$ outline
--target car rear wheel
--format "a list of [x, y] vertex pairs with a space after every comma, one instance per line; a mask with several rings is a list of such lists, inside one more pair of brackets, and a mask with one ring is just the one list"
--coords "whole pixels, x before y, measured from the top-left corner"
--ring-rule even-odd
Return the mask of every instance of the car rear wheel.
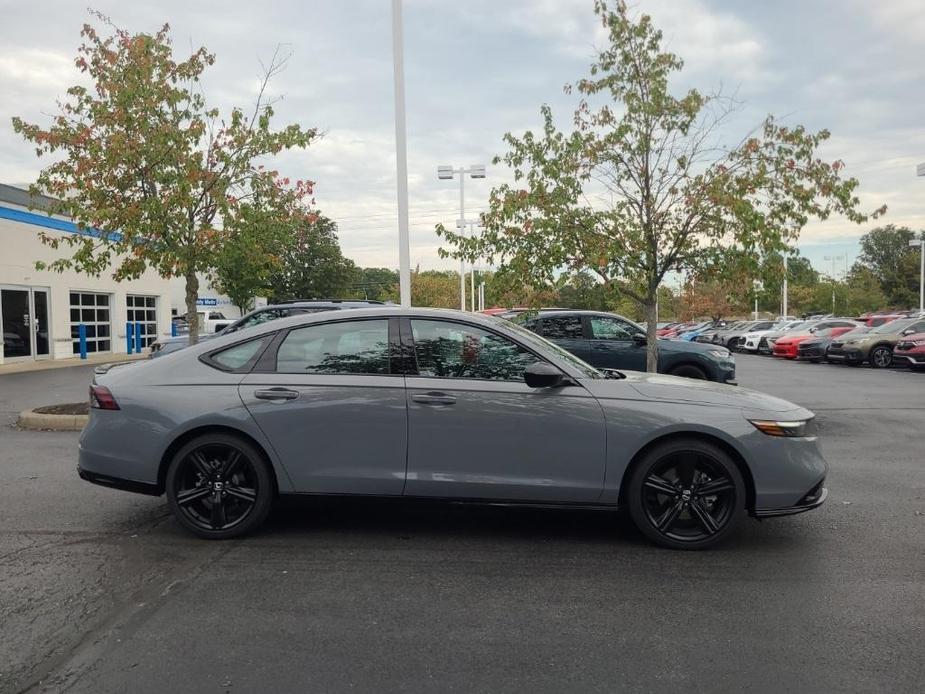
[[671, 375], [702, 380], [707, 380], [707, 375], [700, 367], [693, 365], [682, 365], [673, 369], [668, 373]]
[[208, 539], [227, 539], [243, 535], [259, 526], [268, 515], [274, 496], [274, 486], [268, 466], [261, 452], [243, 439], [228, 434], [210, 434], [196, 438], [182, 447], [173, 458], [168, 468], [166, 486], [169, 505], [174, 515], [183, 526], [198, 536]]
[[892, 362], [892, 351], [889, 347], [881, 345], [872, 349], [869, 355], [869, 362], [872, 368], [885, 368], [890, 366]]
[[715, 445], [694, 439], [678, 439], [653, 447], [635, 466], [629, 479], [625, 500], [634, 524], [647, 538], [662, 546], [675, 549], [703, 549], [716, 545], [732, 532], [743, 514], [745, 505], [745, 486], [737, 467], [728, 455]]

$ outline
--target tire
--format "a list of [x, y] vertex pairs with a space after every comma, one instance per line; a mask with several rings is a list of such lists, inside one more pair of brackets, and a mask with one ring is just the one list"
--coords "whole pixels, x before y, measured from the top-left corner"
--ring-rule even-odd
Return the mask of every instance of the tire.
[[871, 349], [868, 358], [869, 363], [872, 368], [886, 368], [890, 366], [892, 362], [892, 350], [889, 346], [883, 345], [878, 345]]
[[[742, 477], [734, 461], [719, 446], [696, 439], [678, 438], [655, 446], [636, 462], [629, 478], [624, 499], [631, 519], [642, 534], [656, 544], [670, 549], [697, 550], [715, 546], [733, 533], [745, 511], [746, 491]], [[707, 483], [718, 490], [716, 494], [704, 496], [697, 494]], [[690, 475], [685, 468], [693, 470]]]
[[674, 368], [668, 373], [670, 375], [700, 380], [708, 380], [708, 376], [704, 370], [697, 366], [688, 364], [684, 364]]
[[171, 511], [182, 526], [199, 537], [217, 540], [240, 537], [257, 528], [265, 519], [271, 508], [275, 495], [275, 486], [269, 465], [261, 451], [241, 437], [220, 433], [200, 436], [185, 444], [174, 456], [169, 465], [166, 477], [166, 491]]

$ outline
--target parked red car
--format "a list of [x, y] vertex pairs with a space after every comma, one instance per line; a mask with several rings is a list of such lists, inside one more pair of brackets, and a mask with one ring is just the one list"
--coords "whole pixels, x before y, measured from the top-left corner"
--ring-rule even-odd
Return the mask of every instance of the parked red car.
[[905, 337], [897, 344], [893, 351], [893, 362], [899, 364], [905, 363], [915, 370], [925, 369], [925, 333], [917, 333]]
[[775, 341], [772, 353], [774, 357], [780, 357], [788, 359], [796, 359], [798, 355], [798, 346], [801, 342], [815, 336], [808, 333], [799, 335], [787, 336], [783, 336]]

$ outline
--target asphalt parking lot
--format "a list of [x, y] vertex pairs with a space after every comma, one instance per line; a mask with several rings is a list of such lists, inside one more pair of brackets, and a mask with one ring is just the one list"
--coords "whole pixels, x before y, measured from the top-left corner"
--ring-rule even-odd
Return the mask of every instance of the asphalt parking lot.
[[160, 500], [94, 487], [75, 477], [76, 434], [17, 431], [10, 426], [22, 407], [84, 399], [89, 372], [85, 367], [0, 377], [0, 691], [74, 692], [433, 691], [661, 691], [748, 692], [921, 691], [925, 672], [925, 374], [780, 362], [769, 358], [739, 356], [738, 382], [797, 402], [817, 412], [830, 469], [828, 503], [815, 513], [761, 522], [749, 520], [734, 538], [717, 550], [692, 554], [656, 549], [608, 514], [342, 501], [288, 500], [256, 536], [223, 543], [200, 542], [181, 531]]

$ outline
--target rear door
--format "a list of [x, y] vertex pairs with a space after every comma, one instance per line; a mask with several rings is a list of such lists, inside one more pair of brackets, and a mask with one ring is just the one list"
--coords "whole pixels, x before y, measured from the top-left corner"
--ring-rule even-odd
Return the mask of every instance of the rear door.
[[590, 357], [586, 360], [595, 367], [640, 371], [646, 371], [646, 346], [644, 342], [636, 342], [632, 335], [639, 332], [635, 326], [614, 316], [593, 315], [586, 317], [590, 335]]
[[397, 347], [397, 320], [384, 317], [314, 323], [281, 333], [261, 359], [255, 370], [246, 376], [238, 388], [243, 401], [275, 449], [298, 492], [313, 493], [401, 495], [405, 479], [407, 443], [407, 418], [404, 378], [397, 367], [393, 345]]
[[548, 316], [542, 316], [538, 319], [540, 324], [540, 334], [580, 358], [591, 363], [590, 343], [587, 337], [581, 315], [552, 315]]

